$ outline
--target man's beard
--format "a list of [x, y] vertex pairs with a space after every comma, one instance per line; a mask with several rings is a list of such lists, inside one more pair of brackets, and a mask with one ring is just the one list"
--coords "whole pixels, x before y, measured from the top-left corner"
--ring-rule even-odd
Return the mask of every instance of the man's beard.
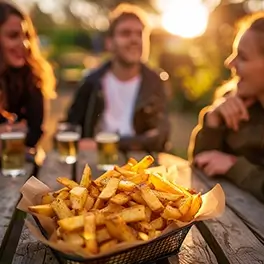
[[115, 59], [122, 67], [126, 68], [130, 69], [128, 68], [133, 68], [135, 66], [140, 64], [140, 59], [139, 61], [129, 62], [122, 58], [123, 57], [117, 56], [116, 55]]

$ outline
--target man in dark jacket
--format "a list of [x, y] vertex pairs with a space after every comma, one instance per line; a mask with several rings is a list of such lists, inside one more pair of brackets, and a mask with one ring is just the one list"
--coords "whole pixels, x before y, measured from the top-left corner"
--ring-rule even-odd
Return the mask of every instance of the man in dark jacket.
[[71, 123], [82, 125], [82, 138], [93, 138], [98, 131], [117, 132], [120, 136], [120, 149], [129, 150], [164, 151], [169, 137], [169, 123], [166, 109], [167, 101], [166, 94], [161, 79], [157, 74], [142, 63], [142, 57], [148, 53], [148, 43], [149, 33], [146, 27], [143, 19], [134, 7], [122, 5], [114, 11], [106, 43], [108, 49], [112, 54], [112, 59], [87, 76], [76, 94], [68, 113], [67, 121]]

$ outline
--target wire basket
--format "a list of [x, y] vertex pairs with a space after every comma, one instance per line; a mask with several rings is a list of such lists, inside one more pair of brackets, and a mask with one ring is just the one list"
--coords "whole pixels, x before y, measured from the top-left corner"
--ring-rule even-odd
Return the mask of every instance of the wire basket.
[[[67, 264], [149, 264], [161, 259], [172, 256], [177, 254], [183, 242], [193, 223], [192, 223], [184, 227], [173, 231], [172, 231], [157, 238], [148, 243], [142, 245], [138, 245], [134, 247], [120, 251], [116, 253], [112, 253], [103, 257], [99, 257], [87, 260], [81, 257], [76, 256], [72, 255], [68, 255], [53, 249], [51, 249], [54, 254], [58, 259], [60, 263]], [[43, 235], [47, 237], [45, 231], [36, 217], [34, 218]]]

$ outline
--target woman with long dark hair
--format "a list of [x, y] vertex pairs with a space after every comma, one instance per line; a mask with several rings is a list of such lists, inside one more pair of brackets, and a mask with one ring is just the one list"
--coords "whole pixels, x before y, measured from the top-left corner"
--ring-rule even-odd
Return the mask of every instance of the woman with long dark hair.
[[50, 99], [56, 96], [55, 89], [55, 78], [51, 66], [42, 56], [40, 52], [38, 40], [34, 27], [30, 18], [24, 14], [14, 5], [4, 1], [0, 1], [0, 126], [7, 122], [8, 116], [11, 112], [15, 117], [17, 122], [25, 120], [27, 128], [26, 146], [30, 148], [34, 148], [39, 140], [43, 132], [44, 107], [46, 99]]

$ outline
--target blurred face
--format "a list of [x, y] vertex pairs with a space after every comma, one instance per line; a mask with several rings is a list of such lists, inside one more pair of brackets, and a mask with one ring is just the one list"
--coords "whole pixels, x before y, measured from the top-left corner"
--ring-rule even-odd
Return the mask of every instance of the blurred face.
[[142, 54], [143, 32], [144, 28], [142, 24], [138, 19], [134, 18], [125, 18], [120, 21], [117, 25], [111, 38], [109, 38], [108, 43], [109, 50], [114, 54], [116, 59], [123, 64], [128, 66], [136, 64], [140, 62]]
[[264, 93], [264, 56], [260, 49], [258, 45], [258, 40], [255, 32], [251, 30], [247, 30], [242, 36], [238, 43], [237, 48], [235, 44], [233, 53], [226, 61], [227, 65], [239, 79], [237, 87], [238, 95], [243, 98], [256, 97], [256, 98], [263, 97]]
[[19, 68], [24, 66], [26, 61], [26, 50], [24, 45], [25, 37], [22, 26], [22, 19], [18, 16], [14, 15], [10, 15], [6, 22], [1, 26], [0, 33], [0, 41], [2, 48], [3, 55], [5, 59], [7, 65], [11, 67]]

